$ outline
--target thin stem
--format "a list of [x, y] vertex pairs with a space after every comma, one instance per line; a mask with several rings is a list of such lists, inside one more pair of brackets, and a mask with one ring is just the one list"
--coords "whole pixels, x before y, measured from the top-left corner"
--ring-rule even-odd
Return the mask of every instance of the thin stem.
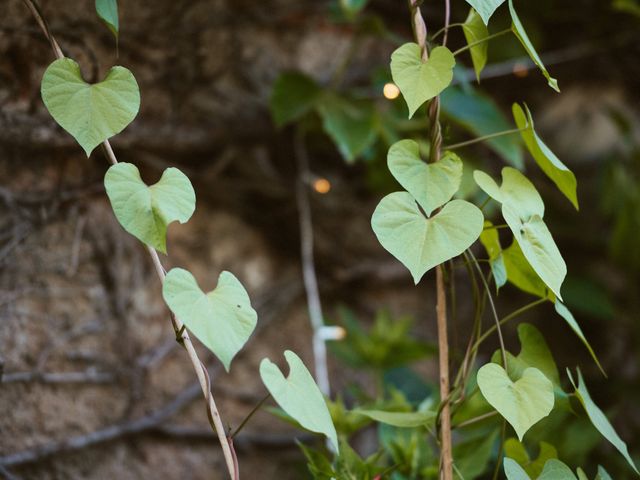
[[448, 33], [450, 20], [450, 0], [445, 0], [445, 16], [444, 35], [442, 45], [446, 47], [448, 37]]
[[499, 477], [500, 467], [502, 464], [502, 460], [504, 449], [504, 443], [506, 431], [506, 423], [504, 419], [502, 423], [501, 435], [500, 446], [497, 457], [497, 461], [495, 469], [491, 480], [497, 480]]
[[[431, 36], [431, 41], [435, 41], [434, 40], [445, 32], [445, 28], [443, 27]], [[450, 23], [448, 27], [450, 29], [454, 27], [461, 27], [466, 24], [459, 22], [457, 23]]]
[[501, 224], [497, 225], [492, 225], [488, 227], [484, 227], [483, 230], [483, 231], [503, 229], [509, 228], [510, 227], [506, 224]]
[[513, 134], [521, 132], [527, 129], [525, 128], [521, 129], [518, 128], [494, 133], [475, 138], [470, 140], [449, 145], [442, 148], [445, 150], [453, 150], [457, 149], [478, 143], [494, 138]]
[[235, 430], [235, 431], [228, 436], [232, 441], [236, 436], [243, 428], [257, 411], [261, 408], [265, 401], [269, 399], [272, 396], [268, 393], [259, 401], [245, 418]]
[[441, 476], [442, 480], [453, 480], [452, 466], [453, 462], [452, 453], [451, 422], [449, 391], [449, 348], [447, 334], [447, 325], [446, 292], [444, 282], [442, 265], [437, 265], [436, 270], [437, 296], [436, 310], [437, 314], [438, 346], [439, 354], [440, 390], [440, 397], [443, 404], [440, 417], [441, 441]]
[[314, 248], [313, 227], [311, 211], [305, 179], [309, 177], [309, 161], [302, 132], [298, 130], [295, 135], [294, 141], [295, 155], [298, 166], [298, 176], [296, 188], [296, 196], [299, 218], [302, 269], [304, 283], [307, 299], [309, 317], [313, 331], [313, 339], [312, 337], [316, 381], [320, 390], [324, 395], [329, 396], [331, 392], [327, 361], [326, 344], [320, 333], [324, 325], [324, 320], [318, 285], [314, 259]]
[[484, 420], [492, 417], [497, 415], [498, 413], [496, 410], [489, 412], [467, 420], [461, 422], [454, 426], [453, 428], [460, 428], [477, 423]]
[[[176, 332], [181, 332], [181, 343], [185, 348], [199, 381], [202, 391], [207, 403], [207, 412], [210, 420], [215, 428], [223, 453], [229, 474], [233, 480], [239, 480], [239, 471], [228, 440], [226, 436], [223, 423], [211, 392], [209, 376], [204, 365], [200, 360], [183, 323], [176, 317], [171, 315]], [[56, 58], [63, 58], [62, 52], [54, 37], [50, 32], [47, 25], [35, 0], [23, 0], [33, 15], [51, 44]], [[161, 283], [164, 281], [166, 273], [160, 261], [158, 254], [154, 248], [147, 247], [148, 251]], [[103, 145], [109, 162], [114, 165], [119, 163], [108, 140], [104, 140]]]
[[461, 48], [453, 52], [453, 55], [456, 56], [478, 45], [489, 41], [495, 38], [506, 34], [511, 32], [511, 29], [509, 28], [488, 36], [476, 41], [472, 42]]
[[[497, 323], [501, 326], [513, 319], [523, 314], [541, 304], [546, 302], [547, 300], [543, 298], [538, 299], [529, 303], [505, 316]], [[473, 346], [473, 350], [476, 351], [483, 342], [497, 329], [497, 325], [492, 325], [488, 330], [481, 335]]]
[[469, 248], [466, 253], [471, 257], [480, 276], [482, 283], [483, 283], [494, 319], [498, 334], [502, 357], [503, 362], [503, 366], [506, 370], [507, 366], [506, 350], [502, 333], [499, 320], [493, 298], [490, 292], [490, 288], [482, 270], [473, 253]]

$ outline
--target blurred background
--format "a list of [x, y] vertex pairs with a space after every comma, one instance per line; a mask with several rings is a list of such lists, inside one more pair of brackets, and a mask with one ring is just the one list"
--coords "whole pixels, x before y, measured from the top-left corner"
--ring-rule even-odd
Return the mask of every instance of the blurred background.
[[[412, 37], [407, 3], [399, 0], [300, 1], [194, 0], [121, 1], [118, 59], [111, 33], [100, 24], [91, 1], [42, 0], [41, 7], [66, 55], [78, 60], [88, 82], [99, 81], [114, 63], [131, 69], [141, 87], [142, 103], [138, 118], [112, 142], [119, 160], [137, 164], [146, 183], [155, 183], [165, 168], [176, 165], [190, 177], [197, 194], [197, 212], [188, 224], [170, 226], [165, 265], [189, 268], [206, 291], [213, 288], [220, 270], [234, 271], [248, 289], [259, 316], [258, 327], [228, 375], [205, 349], [200, 350], [210, 369], [216, 398], [225, 421], [234, 428], [266, 393], [257, 373], [260, 360], [267, 356], [282, 365], [281, 351], [291, 348], [312, 368], [311, 329], [302, 274], [301, 245], [314, 241], [313, 253], [325, 321], [347, 327], [347, 338], [328, 349], [331, 390], [348, 404], [375, 390], [373, 379], [392, 384], [410, 396], [436, 389], [434, 274], [428, 274], [416, 288], [408, 272], [379, 245], [370, 227], [370, 217], [381, 196], [398, 188], [386, 167], [386, 148], [398, 138], [427, 139], [424, 109], [407, 122], [405, 102], [389, 87], [389, 53]], [[108, 165], [99, 148], [87, 159], [72, 137], [59, 128], [44, 109], [39, 93], [41, 75], [54, 56], [24, 4], [17, 0], [0, 1], [0, 369], [0, 477], [44, 479], [224, 478], [222, 458], [207, 425], [203, 401], [187, 358], [176, 343], [153, 269], [141, 245], [122, 230], [112, 213], [101, 182]], [[547, 222], [569, 267], [563, 294], [610, 377], [604, 379], [586, 350], [549, 303], [522, 316], [543, 331], [561, 371], [580, 365], [591, 391], [637, 459], [640, 454], [639, 314], [640, 310], [640, 4], [635, 0], [517, 1], [520, 18], [563, 93], [553, 93], [515, 39], [507, 35], [490, 44], [488, 65], [478, 86], [468, 54], [459, 56], [454, 88], [443, 100], [444, 144], [463, 141], [501, 125], [512, 129], [511, 103], [526, 102], [533, 113], [538, 133], [577, 177], [580, 209], [577, 213], [533, 163], [514, 136], [460, 150], [468, 173], [477, 166], [496, 173], [506, 164], [522, 165], [545, 199]], [[263, 410], [246, 426], [236, 443], [243, 478], [290, 479], [310, 477], [294, 438], [307, 438]], [[595, 431], [578, 422], [558, 431], [566, 463], [593, 468], [601, 462], [616, 479], [632, 478], [624, 461]], [[450, 329], [455, 372], [473, 320], [470, 287], [462, 268], [456, 276], [457, 310]], [[274, 120], [271, 110], [281, 94], [293, 98], [315, 87], [331, 93], [318, 111], [294, 111]], [[498, 311], [505, 315], [533, 298], [506, 285], [497, 298]], [[430, 33], [443, 26], [443, 2], [425, 0], [422, 10]], [[352, 440], [361, 454], [371, 453], [376, 431], [369, 428]], [[508, 13], [503, 5], [491, 21], [492, 33], [509, 27]], [[463, 22], [469, 7], [463, 0], [452, 1], [452, 22]], [[466, 45], [461, 29], [453, 29], [448, 42], [454, 49]], [[473, 200], [483, 198], [467, 178], [462, 193]], [[514, 324], [505, 331], [512, 352], [519, 350]], [[484, 345], [479, 361], [487, 362], [498, 343]]]

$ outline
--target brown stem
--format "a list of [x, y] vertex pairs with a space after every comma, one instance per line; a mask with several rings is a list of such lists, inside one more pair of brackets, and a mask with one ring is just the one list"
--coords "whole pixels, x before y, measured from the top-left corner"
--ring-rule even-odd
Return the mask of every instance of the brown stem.
[[[239, 472], [236, 459], [230, 445], [230, 441], [226, 436], [223, 423], [211, 392], [209, 376], [205, 366], [200, 360], [187, 332], [184, 328], [184, 324], [176, 317], [172, 316], [174, 327], [179, 336], [180, 343], [184, 346], [197, 376], [207, 405], [207, 412], [213, 427], [214, 427], [220, 443], [230, 477], [235, 480], [239, 480]], [[63, 58], [63, 53], [50, 31], [44, 18], [35, 0], [23, 0], [35, 18], [51, 45], [55, 55], [58, 59]], [[160, 261], [158, 254], [154, 248], [146, 247], [161, 282], [164, 281], [166, 273]], [[108, 140], [104, 140], [103, 144], [108, 161], [114, 165], [119, 163]]]
[[453, 474], [452, 441], [451, 436], [451, 421], [449, 399], [449, 360], [448, 347], [446, 293], [443, 274], [443, 268], [441, 264], [436, 267], [437, 297], [436, 311], [437, 315], [438, 345], [439, 355], [440, 397], [444, 403], [441, 410], [440, 419], [441, 447], [441, 472], [440, 476], [441, 480], [453, 480]]

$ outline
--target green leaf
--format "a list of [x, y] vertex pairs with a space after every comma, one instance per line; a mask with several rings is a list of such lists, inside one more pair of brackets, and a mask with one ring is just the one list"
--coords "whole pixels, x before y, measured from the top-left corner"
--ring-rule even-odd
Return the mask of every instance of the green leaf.
[[561, 461], [556, 459], [550, 459], [545, 463], [544, 468], [537, 480], [577, 480], [571, 469]]
[[430, 426], [434, 424], [436, 416], [436, 413], [431, 411], [415, 412], [393, 412], [378, 410], [356, 409], [354, 412], [368, 417], [378, 422], [402, 428], [411, 428], [423, 426]]
[[78, 64], [69, 58], [55, 60], [46, 70], [41, 83], [41, 93], [44, 104], [56, 122], [76, 139], [88, 156], [98, 144], [122, 131], [137, 115], [140, 104], [140, 95], [137, 83], [133, 75], [128, 69], [118, 66], [112, 67], [103, 81], [92, 85], [85, 82], [82, 78]]
[[118, 38], [119, 29], [118, 8], [117, 0], [95, 0], [95, 6], [97, 14], [116, 38]]
[[507, 480], [531, 480], [526, 472], [519, 464], [519, 463], [512, 459], [507, 457], [505, 457], [503, 461], [503, 466]]
[[533, 119], [527, 106], [525, 104], [526, 116], [522, 108], [515, 102], [512, 107], [514, 119], [519, 129], [522, 129], [521, 135], [526, 145], [528, 150], [544, 173], [554, 182], [559, 189], [571, 202], [578, 211], [579, 207], [576, 191], [577, 187], [577, 182], [575, 176], [556, 156], [538, 136], [534, 129]]
[[580, 326], [570, 311], [561, 301], [556, 299], [554, 304], [556, 312], [563, 318], [585, 346], [598, 367], [605, 377], [607, 376], [594, 351], [583, 332]]
[[302, 117], [314, 108], [321, 94], [321, 90], [314, 80], [303, 74], [295, 72], [288, 72], [280, 75], [275, 82], [273, 86], [270, 98], [270, 107], [271, 113], [275, 122], [278, 127], [282, 127]]
[[512, 20], [512, 25], [511, 29], [522, 45], [531, 59], [539, 68], [547, 80], [550, 87], [559, 92], [558, 84], [556, 79], [551, 77], [530, 40], [516, 12], [513, 4], [513, 0], [509, 0], [509, 9]]
[[342, 9], [349, 18], [355, 17], [367, 4], [368, 0], [339, 0]]
[[324, 434], [331, 441], [337, 453], [339, 449], [337, 434], [323, 396], [310, 373], [299, 357], [294, 352], [287, 350], [283, 353], [289, 366], [289, 375], [285, 378], [278, 366], [266, 358], [261, 361], [260, 368], [260, 375], [264, 384], [274, 399], [283, 410], [298, 422], [303, 427], [313, 432]]
[[166, 235], [168, 225], [174, 221], [185, 223], [192, 215], [195, 209], [195, 193], [189, 179], [177, 168], [167, 168], [158, 182], [150, 187], [143, 182], [136, 166], [129, 163], [119, 163], [110, 167], [105, 175], [104, 185], [116, 217], [125, 230], [146, 244], [166, 254]]
[[494, 363], [489, 363], [480, 368], [477, 375], [477, 381], [481, 392], [490, 405], [496, 409], [514, 429], [520, 441], [529, 429], [540, 420], [548, 415], [554, 407], [554, 391], [552, 382], [539, 370], [535, 368], [529, 368], [525, 369], [520, 379], [513, 383], [506, 371], [501, 366]]
[[493, 224], [489, 221], [484, 221], [484, 229], [480, 236], [480, 241], [485, 248], [489, 257], [490, 266], [496, 286], [496, 290], [499, 290], [507, 281], [507, 272], [503, 257], [497, 229], [493, 228]]
[[578, 480], [589, 480], [589, 479], [582, 469], [579, 467], [578, 467], [576, 472], [577, 474]]
[[551, 445], [545, 442], [540, 442], [540, 447], [538, 457], [534, 460], [531, 459], [524, 445], [514, 438], [510, 438], [505, 441], [504, 448], [504, 452], [506, 456], [517, 461], [524, 469], [529, 476], [536, 479], [542, 472], [546, 462], [550, 459], [557, 459], [557, 450]]
[[597, 474], [595, 480], [612, 480], [612, 478], [609, 474], [603, 467], [599, 465], [598, 468]]
[[502, 252], [508, 281], [521, 290], [535, 296], [555, 301], [555, 295], [548, 288], [524, 256], [518, 243], [515, 239], [510, 246]]
[[328, 92], [317, 102], [316, 107], [323, 121], [324, 130], [332, 139], [345, 160], [349, 163], [354, 162], [356, 158], [372, 145], [376, 137], [376, 116], [373, 104], [367, 100], [350, 100]]
[[[469, 13], [467, 18], [462, 26], [463, 32], [466, 40], [469, 45], [482, 41], [488, 37], [489, 33], [486, 26], [478, 13], [474, 9], [470, 9]], [[488, 42], [484, 41], [476, 44], [470, 48], [470, 54], [478, 83], [480, 80], [480, 75], [486, 64], [487, 58]]]
[[531, 182], [519, 171], [509, 166], [502, 169], [503, 184], [498, 188], [494, 180], [482, 171], [474, 171], [474, 178], [480, 187], [486, 193], [497, 201], [502, 203], [502, 213], [525, 257], [538, 275], [557, 297], [561, 298], [560, 289], [566, 275], [566, 265], [543, 219], [544, 211], [544, 204], [539, 194]]
[[450, 152], [446, 152], [438, 162], [428, 164], [420, 159], [418, 143], [412, 140], [401, 140], [390, 147], [387, 158], [388, 168], [399, 183], [404, 188], [411, 194], [423, 209], [426, 215], [430, 216], [434, 210], [449, 201], [458, 190], [461, 182], [463, 170], [463, 164], [458, 156]]
[[[513, 129], [512, 125], [492, 99], [469, 86], [469, 88], [462, 89], [457, 87], [451, 87], [442, 92], [440, 97], [442, 112], [454, 121], [476, 136], [480, 137]], [[520, 138], [516, 135], [505, 135], [486, 140], [486, 145], [494, 151], [507, 162], [517, 168], [522, 168], [524, 164]]]
[[240, 282], [232, 273], [224, 271], [220, 274], [216, 288], [208, 293], [204, 293], [191, 273], [181, 268], [173, 268], [167, 275], [163, 284], [163, 298], [171, 310], [202, 343], [218, 357], [228, 372], [233, 358], [244, 345], [254, 330], [257, 322], [257, 314], [251, 305], [249, 296]]
[[637, 474], [640, 474], [628, 451], [627, 445], [619, 436], [603, 412], [592, 400], [582, 376], [580, 369], [577, 370], [578, 378], [578, 387], [575, 383], [570, 371], [567, 370], [568, 375], [571, 382], [575, 389], [576, 396], [580, 401], [584, 408], [591, 422], [594, 426], [622, 455]]
[[483, 221], [482, 212], [474, 205], [463, 200], [454, 200], [448, 203], [434, 216], [427, 218], [421, 213], [413, 197], [408, 192], [394, 192], [381, 199], [372, 217], [372, 227], [381, 245], [408, 268], [417, 284], [425, 273], [432, 268], [464, 252], [479, 236], [482, 231]]
[[394, 83], [398, 86], [407, 104], [409, 111], [409, 118], [411, 118], [417, 109], [427, 101], [435, 97], [449, 85], [453, 78], [453, 68], [455, 64], [455, 60], [451, 51], [445, 47], [439, 46], [432, 50], [428, 60], [423, 61], [419, 45], [412, 43], [406, 43], [394, 51], [391, 57], [391, 71]]
[[466, 0], [478, 13], [484, 22], [485, 25], [488, 25], [489, 20], [495, 11], [505, 0]]
[[455, 478], [461, 480], [471, 480], [480, 477], [487, 469], [492, 458], [494, 448], [499, 432], [495, 430], [487, 434], [483, 434], [471, 440], [455, 444], [453, 451]]

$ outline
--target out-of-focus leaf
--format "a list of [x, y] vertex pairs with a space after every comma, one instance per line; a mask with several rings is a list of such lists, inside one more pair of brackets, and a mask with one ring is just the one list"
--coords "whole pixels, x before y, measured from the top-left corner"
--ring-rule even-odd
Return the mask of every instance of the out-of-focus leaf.
[[358, 409], [353, 411], [358, 414], [366, 416], [378, 422], [402, 428], [411, 428], [424, 426], [424, 427], [433, 425], [436, 417], [436, 412], [429, 411], [407, 412], [395, 412], [379, 410]]
[[505, 441], [504, 448], [504, 455], [516, 461], [526, 472], [532, 478], [537, 479], [542, 472], [545, 464], [549, 459], [557, 459], [558, 455], [554, 446], [544, 442], [540, 442], [540, 447], [538, 457], [534, 460], [531, 459], [524, 445], [515, 438], [510, 438]]
[[347, 16], [347, 17], [352, 18], [356, 16], [365, 7], [369, 0], [339, 0], [341, 7], [343, 11]]
[[118, 5], [116, 0], [95, 0], [95, 5], [96, 11], [99, 17], [105, 24], [112, 33], [116, 39], [118, 38], [119, 30]]
[[498, 435], [498, 430], [492, 432], [478, 437], [455, 445], [453, 449], [454, 466], [454, 477], [458, 480], [473, 480], [485, 473], [489, 465], [493, 452], [493, 448], [496, 442]]
[[[475, 136], [483, 136], [513, 129], [513, 127], [491, 98], [473, 89], [466, 91], [458, 87], [450, 87], [440, 94], [442, 112], [454, 122], [459, 124]], [[521, 144], [517, 135], [506, 135], [486, 140], [486, 144], [509, 164], [520, 169], [524, 166]]]
[[303, 74], [295, 72], [288, 72], [280, 75], [275, 82], [272, 89], [270, 100], [270, 110], [276, 125], [280, 127], [299, 119], [313, 109], [321, 93], [320, 87], [316, 84], [314, 80]]

